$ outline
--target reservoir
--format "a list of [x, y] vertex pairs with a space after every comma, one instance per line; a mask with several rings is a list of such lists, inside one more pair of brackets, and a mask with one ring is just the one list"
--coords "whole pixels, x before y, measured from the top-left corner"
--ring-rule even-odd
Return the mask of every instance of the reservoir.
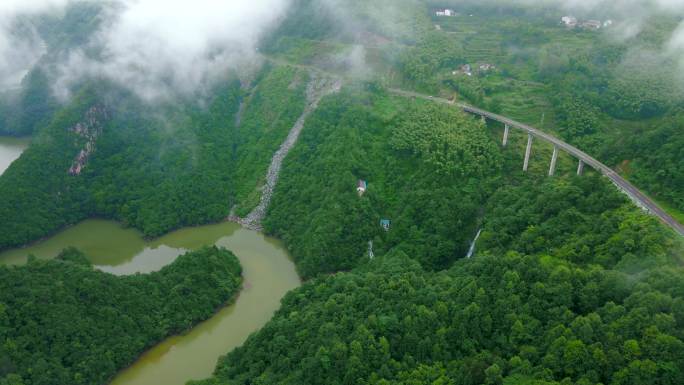
[[0, 175], [9, 167], [12, 162], [18, 158], [21, 154], [28, 146], [30, 139], [28, 138], [22, 138], [4, 137], [0, 136]]
[[290, 257], [280, 242], [256, 232], [244, 229], [237, 224], [229, 223], [182, 229], [155, 240], [147, 241], [137, 231], [123, 228], [116, 222], [101, 220], [88, 220], [26, 248], [11, 250], [0, 254], [0, 263], [11, 264], [25, 263], [28, 255], [32, 254], [39, 258], [52, 258], [65, 247], [75, 246], [91, 258], [91, 262], [100, 270], [119, 275], [150, 272], [155, 271], [170, 263], [186, 251], [213, 244], [229, 249], [238, 257], [243, 268], [243, 288], [234, 304], [223, 309], [210, 319], [198, 325], [186, 334], [169, 338], [142, 355], [134, 365], [118, 374], [111, 384], [118, 385], [150, 385], [154, 384], [181, 385], [190, 380], [203, 379], [211, 375], [217, 363], [218, 358], [244, 343], [248, 336], [262, 327], [279, 307], [281, 298], [289, 291], [301, 284]]

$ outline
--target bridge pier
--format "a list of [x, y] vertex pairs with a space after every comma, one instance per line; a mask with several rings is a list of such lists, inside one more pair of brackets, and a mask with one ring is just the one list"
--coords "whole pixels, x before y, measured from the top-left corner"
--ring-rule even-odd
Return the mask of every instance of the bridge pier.
[[584, 161], [580, 159], [579, 162], [577, 170], [577, 175], [581, 176], [583, 174], [584, 166]]
[[525, 159], [524, 162], [523, 170], [525, 173], [528, 169], [532, 146], [533, 140], [533, 135], [530, 133], [528, 133], [528, 141], [526, 149]]
[[[528, 145], [525, 160], [524, 170], [527, 170], [532, 143], [532, 135], [538, 135], [541, 140], [545, 141], [557, 146], [561, 149], [579, 160], [577, 172], [581, 176], [585, 165], [589, 165], [596, 172], [608, 178], [613, 182], [618, 189], [626, 194], [640, 206], [645, 208], [680, 235], [684, 237], [684, 226], [664, 211], [655, 203], [609, 167], [569, 144], [557, 138], [538, 130], [531, 126], [518, 122], [512, 120], [463, 103], [451, 103], [467, 113], [482, 116], [487, 116], [490, 120], [504, 124], [507, 122], [513, 127], [529, 132]], [[411, 98], [419, 98], [435, 101], [429, 96], [407, 91], [389, 88], [389, 92], [401, 96]]]
[[559, 151], [558, 147], [554, 145], [554, 148], [549, 171], [549, 176], [554, 176], [558, 157]]
[[486, 125], [487, 121], [486, 123], [486, 117], [483, 115], [481, 115], [481, 120], [484, 125]]
[[506, 147], [507, 145], [509, 134], [509, 132], [510, 128], [508, 124], [505, 124], [505, 127], [503, 139], [503, 146]]

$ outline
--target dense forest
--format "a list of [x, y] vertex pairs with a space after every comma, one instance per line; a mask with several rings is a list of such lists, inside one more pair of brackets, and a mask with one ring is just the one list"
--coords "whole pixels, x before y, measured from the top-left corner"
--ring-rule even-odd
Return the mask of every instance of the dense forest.
[[[597, 19], [615, 24], [598, 30], [582, 28], [567, 29], [560, 24], [560, 18], [570, 12], [552, 4], [527, 6], [514, 1], [493, 1], [405, 0], [397, 8], [378, 1], [377, 8], [392, 8], [392, 18], [362, 0], [337, 5], [336, 11], [353, 16], [354, 28], [335, 18], [335, 12], [315, 1], [299, 0], [296, 8], [267, 43], [268, 53], [296, 62], [330, 65], [326, 57], [335, 49], [338, 54], [355, 45], [363, 45], [365, 52], [365, 66], [373, 69], [374, 77], [386, 85], [453, 97], [536, 126], [558, 135], [617, 169], [635, 183], [668, 205], [674, 215], [682, 215], [681, 193], [683, 189], [680, 146], [672, 145], [662, 148], [661, 143], [678, 140], [674, 132], [681, 129], [681, 110], [684, 105], [684, 92], [678, 73], [678, 63], [669, 50], [669, 40], [683, 16], [676, 13], [655, 12], [644, 15], [639, 32], [624, 39], [618, 33], [631, 26], [630, 20], [610, 19], [616, 12], [596, 10], [592, 13], [576, 10], [575, 14], [580, 20]], [[457, 14], [452, 17], [436, 17], [435, 10], [450, 6]], [[472, 68], [470, 77], [461, 68], [467, 64]]]
[[[678, 218], [684, 218], [684, 91], [676, 81], [679, 64], [663, 50], [682, 15], [653, 13], [633, 36], [616, 40], [610, 26], [567, 28], [559, 23], [568, 10], [549, 5], [529, 7], [515, 1], [412, 0], [344, 1], [293, 0], [291, 7], [255, 47], [260, 65], [245, 71], [229, 70], [204, 89], [150, 103], [122, 84], [95, 77], [79, 82], [66, 102], [54, 96], [54, 62], [85, 44], [107, 15], [109, 3], [73, 2], [63, 14], [19, 19], [16, 31], [34, 28], [46, 45], [44, 54], [17, 89], [0, 94], [0, 134], [32, 135], [32, 144], [0, 178], [0, 250], [25, 244], [89, 217], [112, 218], [153, 238], [180, 227], [222, 221], [231, 213], [242, 217], [258, 205], [270, 160], [306, 107], [307, 86], [314, 76], [334, 76], [345, 81], [340, 93], [324, 98], [306, 122], [299, 140], [286, 157], [263, 225], [266, 233], [283, 239], [306, 283], [288, 294], [273, 319], [242, 346], [222, 357], [212, 378], [192, 384], [615, 385], [684, 384], [684, 241], [654, 218], [642, 212], [606, 180], [587, 168], [584, 176], [575, 176], [576, 162], [561, 155], [556, 176], [548, 177], [549, 146], [535, 143], [530, 171], [521, 172], [524, 138], [514, 134], [504, 149], [500, 129], [446, 105], [392, 95], [387, 88], [399, 88], [466, 102], [539, 127], [588, 152], [630, 179]], [[83, 254], [71, 248], [51, 262], [32, 260], [24, 267], [0, 267], [0, 385], [45, 384], [102, 384], [163, 337], [188, 329], [234, 297], [241, 283], [239, 263], [231, 252], [213, 247], [189, 253], [156, 274], [117, 277], [94, 270]], [[580, 20], [613, 18], [608, 11], [577, 11]], [[455, 8], [455, 16], [437, 16], [436, 9]]]
[[681, 256], [682, 249], [674, 243], [673, 235], [654, 218], [645, 215], [634, 208], [627, 198], [615, 190], [614, 186], [596, 175], [556, 180], [528, 180], [515, 185], [503, 186], [490, 197], [485, 209], [486, 213], [484, 230], [478, 246], [492, 253], [501, 254], [513, 251], [523, 254], [542, 254], [546, 253], [577, 264], [596, 264], [607, 269], [616, 269], [635, 274], [643, 270], [665, 265], [676, 265]]
[[[328, 98], [308, 121], [299, 143], [288, 157], [265, 224], [267, 230], [285, 241], [295, 257], [301, 274], [307, 278], [321, 272], [332, 272], [349, 269], [366, 257], [369, 241], [373, 241], [376, 252], [381, 254], [396, 246], [419, 259], [425, 266], [436, 269], [446, 267], [466, 254], [469, 242], [476, 230], [480, 207], [489, 193], [500, 168], [501, 156], [498, 148], [482, 128], [482, 123], [452, 108], [392, 98], [371, 86], [367, 89], [349, 89], [339, 96]], [[367, 191], [360, 197], [356, 189], [358, 179], [367, 182]], [[392, 232], [385, 232], [380, 226], [381, 219], [390, 219]], [[293, 222], [292, 217], [308, 219]]]
[[[459, 98], [549, 130], [616, 168], [656, 198], [677, 217], [682, 218], [684, 178], [679, 137], [682, 96], [672, 80], [674, 64], [654, 54], [676, 26], [676, 16], [662, 16], [661, 23], [647, 23], [639, 34], [622, 44], [610, 39], [610, 31], [567, 30], [559, 25], [559, 11], [552, 6], [531, 8], [502, 2], [444, 2], [403, 0], [391, 19], [382, 16], [391, 2], [352, 1], [334, 6], [314, 0], [297, 0], [278, 26], [261, 40], [264, 54], [277, 60], [247, 77], [231, 74], [201, 95], [181, 96], [160, 106], [146, 105], [133, 94], [101, 79], [83, 80], [67, 105], [55, 104], [52, 95], [49, 63], [86, 43], [86, 37], [98, 28], [105, 5], [75, 2], [61, 16], [47, 15], [23, 19], [18, 25], [36, 25], [48, 49], [43, 60], [25, 78], [21, 90], [31, 111], [8, 105], [0, 106], [8, 118], [30, 117], [36, 121], [18, 124], [26, 133], [36, 131], [34, 145], [0, 180], [0, 192], [9, 198], [0, 204], [0, 214], [7, 220], [0, 224], [0, 248], [21, 245], [91, 215], [116, 219], [141, 230], [148, 236], [157, 236], [176, 228], [221, 220], [234, 208], [237, 215], [245, 215], [257, 204], [270, 158], [304, 107], [303, 93], [309, 76], [304, 69], [282, 65], [287, 62], [316, 66], [336, 72], [354, 71], [342, 57], [361, 44], [364, 48], [364, 66], [370, 68], [373, 87], [396, 86]], [[96, 106], [108, 113], [101, 118], [102, 131], [81, 174], [74, 179], [66, 171], [84, 143], [68, 130], [86, 118], [87, 111]], [[491, 64], [493, 69], [466, 76], [457, 69], [463, 64]], [[434, 8], [452, 6], [459, 16], [447, 18], [434, 16]], [[398, 151], [394, 148], [386, 153], [404, 156], [411, 150]], [[349, 16], [345, 23], [337, 16], [341, 14]], [[399, 215], [390, 209], [381, 215]], [[356, 257], [361, 246], [354, 241]], [[369, 136], [363, 140], [389, 139]]]
[[[684, 207], [681, 200], [684, 189], [681, 147], [676, 144], [679, 136], [674, 133], [681, 128], [681, 110], [684, 105], [684, 92], [679, 78], [677, 58], [668, 49], [669, 40], [683, 16], [675, 13], [656, 12], [644, 15], [641, 30], [625, 39], [619, 33], [629, 26], [630, 20], [609, 19], [618, 12], [595, 10], [591, 13], [577, 11], [573, 14], [582, 20], [597, 19], [611, 24], [597, 30], [582, 27], [566, 28], [560, 24], [560, 18], [571, 12], [551, 5], [530, 7], [514, 2], [476, 1], [445, 1], [428, 1], [430, 11], [450, 5], [458, 14], [454, 17], [437, 17], [433, 11], [428, 23], [439, 29], [424, 28], [424, 38], [406, 50], [397, 64], [402, 74], [393, 80], [394, 84], [457, 97], [474, 104], [551, 131], [617, 169], [635, 183], [660, 200], [667, 203], [673, 214], [681, 216]], [[460, 66], [470, 64], [472, 76], [466, 74]]]
[[113, 3], [80, 1], [68, 3], [63, 14], [51, 13], [32, 15], [23, 15], [13, 22], [15, 35], [30, 37], [35, 34], [44, 44], [43, 55], [24, 77], [18, 89], [0, 92], [0, 134], [18, 136], [30, 135], [49, 123], [56, 111], [60, 109], [60, 102], [54, 94], [54, 79], [50, 77], [55, 71], [58, 61], [74, 50], [85, 46], [90, 36], [96, 32], [102, 21], [102, 15]]
[[182, 255], [172, 264], [155, 273], [120, 277], [97, 271], [82, 253], [74, 249], [64, 250], [57, 259], [48, 261], [32, 260], [24, 267], [0, 267], [0, 338], [3, 342], [0, 348], [0, 385], [36, 384], [104, 384], [119, 370], [129, 365], [144, 351], [166, 337], [186, 330], [198, 322], [209, 317], [220, 307], [234, 298], [242, 282], [240, 265], [236, 257], [227, 250], [209, 247]]
[[[374, 83], [348, 88], [340, 95], [328, 98], [308, 121], [299, 143], [288, 157], [265, 228], [285, 240], [308, 283], [288, 295], [276, 317], [242, 347], [228, 354], [220, 363], [213, 378], [196, 384], [359, 384], [677, 384], [684, 380], [682, 261], [684, 247], [677, 237], [654, 219], [640, 212], [606, 180], [596, 175], [547, 177], [544, 170], [521, 174], [521, 142], [502, 154], [497, 144], [500, 133], [459, 112], [425, 102], [390, 97]], [[483, 228], [473, 259], [463, 258], [478, 226]], [[367, 189], [361, 196], [356, 192], [357, 180], [367, 181]], [[382, 218], [392, 219], [389, 232], [379, 226]], [[373, 241], [375, 258], [368, 258], [368, 241]]]
[[274, 319], [242, 347], [229, 354], [220, 364], [215, 379], [196, 384], [474, 384], [679, 384], [684, 378], [684, 345], [682, 331], [682, 269], [660, 268], [645, 274], [637, 281], [630, 275], [593, 266], [583, 268], [550, 256], [529, 256], [511, 252], [504, 255], [486, 256], [459, 262], [450, 270], [436, 274], [424, 272], [407, 257], [400, 254], [380, 258], [362, 269], [312, 281], [287, 296]]
[[[375, 253], [381, 255], [393, 250], [399, 250], [417, 260], [428, 270], [444, 269], [465, 256], [470, 242], [481, 224], [486, 223], [480, 243], [502, 254], [513, 250], [522, 253], [554, 252], [574, 262], [594, 261], [607, 268], [632, 265], [638, 269], [664, 263], [650, 247], [667, 248], [667, 238], [656, 221], [645, 221], [615, 188], [593, 174], [557, 180], [545, 178], [545, 171], [525, 175], [520, 170], [522, 149], [501, 152], [498, 146], [498, 130], [492, 130], [497, 139], [491, 137], [480, 121], [450, 107], [392, 97], [373, 87], [362, 89], [349, 89], [341, 95], [329, 98], [309, 120], [298, 145], [289, 156], [265, 224], [266, 230], [284, 240], [293, 254], [302, 275], [306, 277], [353, 268], [368, 257], [368, 242], [372, 240]], [[360, 196], [356, 189], [358, 179], [367, 181], [367, 190]], [[381, 219], [390, 219], [390, 231], [385, 231], [380, 225]], [[638, 233], [654, 234], [649, 237], [637, 237]], [[292, 218], [308, 218], [293, 223]]]
[[[684, 189], [680, 145], [662, 145], [679, 139], [675, 132], [681, 129], [681, 110], [684, 105], [684, 92], [678, 73], [679, 64], [672, 52], [669, 40], [682, 18], [680, 14], [655, 11], [640, 18], [639, 30], [624, 39], [620, 34], [634, 25], [634, 19], [614, 19], [619, 12], [611, 9], [575, 10], [574, 15], [583, 20], [598, 19], [612, 24], [598, 30], [581, 27], [569, 29], [561, 25], [560, 19], [571, 11], [554, 6], [553, 2], [528, 6], [515, 1], [496, 1], [404, 0], [396, 7], [383, 1], [375, 2], [353, 1], [331, 7], [315, 0], [297, 0], [296, 6], [264, 44], [267, 53], [297, 63], [306, 63], [338, 71], [346, 69], [329, 58], [346, 54], [354, 47], [363, 46], [365, 57], [363, 66], [371, 69], [372, 77], [385, 85], [453, 97], [536, 126], [559, 136], [611, 166], [666, 205], [671, 214], [684, 218], [681, 196]], [[449, 6], [456, 14], [451, 17], [436, 16], [435, 11]], [[349, 16], [350, 21], [336, 17], [337, 13]], [[462, 66], [467, 64], [471, 69], [469, 76]], [[345, 68], [352, 74], [359, 69]]]
[[[637, 211], [607, 183], [596, 177], [526, 181], [517, 186], [504, 186], [492, 196], [487, 206], [483, 235], [473, 259], [459, 259], [447, 270], [432, 272], [422, 267], [423, 255], [406, 253], [407, 247], [397, 246], [381, 257], [360, 260], [352, 271], [328, 276], [322, 275], [287, 295], [280, 310], [268, 325], [221, 361], [213, 379], [193, 384], [473, 384], [626, 384], [678, 384], [684, 381], [684, 299], [683, 244], [653, 219]], [[424, 240], [407, 237], [422, 252]]]
[[[0, 224], [0, 249], [24, 244], [88, 217], [97, 216], [112, 218], [139, 229], [147, 236], [158, 236], [176, 228], [218, 221], [226, 218], [234, 205], [239, 205], [240, 213], [251, 210], [258, 202], [258, 193], [271, 157], [303, 110], [305, 102], [303, 92], [308, 81], [305, 73], [291, 68], [266, 66], [250, 86], [242, 87], [236, 76], [217, 86], [206, 106], [202, 107], [194, 102], [180, 102], [149, 109], [134, 95], [113, 85], [101, 82], [83, 87], [68, 106], [60, 109], [51, 122], [35, 136], [32, 146], [0, 177], [0, 216], [5, 219]], [[91, 146], [92, 150], [77, 174], [71, 171], [81, 151]]]

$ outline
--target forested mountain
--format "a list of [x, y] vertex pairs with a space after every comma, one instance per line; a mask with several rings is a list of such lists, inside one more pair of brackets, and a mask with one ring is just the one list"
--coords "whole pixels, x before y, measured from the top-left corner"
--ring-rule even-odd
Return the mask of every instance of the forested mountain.
[[212, 315], [218, 308], [233, 299], [241, 285], [241, 268], [237, 259], [231, 252], [213, 247], [182, 255], [172, 264], [153, 274], [118, 277], [94, 270], [84, 255], [75, 249], [64, 250], [56, 260], [48, 261], [34, 260], [22, 267], [0, 267], [0, 337], [3, 343], [0, 349], [0, 383], [9, 385], [32, 384], [87, 384], [106, 383], [119, 370], [129, 365], [144, 351], [167, 336], [181, 332]]
[[220, 364], [214, 379], [194, 384], [248, 384], [259, 383], [298, 384], [629, 384], [679, 384], [683, 378], [681, 306], [683, 302], [681, 269], [660, 268], [641, 277], [636, 284], [633, 276], [595, 266], [584, 268], [553, 257], [526, 256], [512, 252], [505, 255], [487, 256], [459, 262], [448, 271], [435, 274], [424, 272], [407, 257], [398, 255], [383, 257], [362, 269], [312, 281], [287, 296], [274, 319], [242, 347], [229, 354]]
[[[676, 145], [681, 129], [681, 110], [684, 105], [684, 88], [678, 75], [679, 51], [673, 51], [671, 41], [682, 18], [680, 13], [653, 10], [640, 16], [638, 21], [630, 18], [623, 8], [574, 12], [553, 5], [528, 7], [516, 2], [469, 2], [429, 1], [431, 9], [451, 6], [459, 14], [455, 17], [437, 17], [433, 12], [430, 22], [440, 28], [430, 33], [436, 37], [423, 40], [408, 52], [403, 70], [408, 85], [447, 95], [458, 95], [469, 102], [551, 131], [617, 169], [651, 194], [672, 206], [672, 213], [681, 216], [683, 183], [681, 147]], [[580, 25], [571, 29], [560, 24], [560, 17], [569, 15], [578, 17]], [[583, 27], [581, 23], [592, 19], [601, 21], [599, 29]], [[643, 26], [632, 36], [624, 31], [637, 23]], [[465, 63], [473, 68], [471, 77], [459, 69]], [[663, 146], [666, 141], [674, 145]]]
[[[422, 267], [423, 254], [405, 254], [406, 246], [398, 246], [382, 257], [361, 260], [351, 272], [318, 277], [288, 295], [273, 320], [243, 346], [223, 358], [213, 379], [196, 384], [250, 384], [254, 383], [313, 384], [679, 384], [684, 378], [684, 278], [682, 270], [682, 244], [656, 222], [637, 211], [606, 183], [593, 176], [568, 180], [530, 181], [514, 187], [503, 187], [492, 196], [485, 215], [484, 232], [475, 258], [457, 260], [448, 271], [431, 272]], [[408, 236], [403, 244], [415, 243], [415, 251], [425, 253], [427, 245]]]
[[[446, 107], [436, 107], [427, 102], [396, 99], [371, 86], [329, 98], [308, 122], [299, 146], [290, 155], [265, 226], [288, 243], [302, 274], [314, 278], [284, 298], [283, 307], [268, 325], [220, 362], [214, 378], [196, 384], [582, 384], [676, 384], [684, 380], [684, 339], [682, 275], [683, 245], [676, 235], [637, 209], [609, 183], [595, 175], [547, 178], [545, 166], [526, 175], [520, 171], [521, 141], [502, 153], [481, 122]], [[480, 225], [483, 229], [474, 258], [464, 259], [468, 243]], [[360, 197], [355, 189], [357, 179], [368, 180], [367, 191]], [[376, 258], [368, 258], [368, 240], [374, 240]], [[380, 227], [380, 218], [391, 218], [389, 232]]]
[[41, 55], [35, 64], [24, 77], [17, 89], [8, 91], [0, 90], [0, 134], [19, 136], [29, 135], [48, 124], [61, 104], [55, 95], [55, 73], [60, 62], [75, 49], [85, 46], [102, 22], [103, 13], [114, 3], [102, 2], [79, 1], [69, 3], [62, 13], [48, 13], [22, 16], [13, 22], [13, 32], [20, 36], [24, 36], [35, 45], [34, 50], [40, 51]]
[[[623, 260], [624, 264], [637, 263], [641, 256], [649, 255], [648, 261], [640, 261], [640, 266], [653, 266], [661, 262], [643, 248], [634, 232], [660, 233], [659, 224], [644, 221], [612, 186], [590, 175], [577, 178], [562, 178], [562, 183], [544, 179], [546, 169], [537, 169], [532, 176], [521, 173], [522, 148], [518, 147], [502, 152], [479, 121], [449, 107], [435, 106], [428, 102], [411, 101], [389, 96], [372, 88], [352, 91], [328, 100], [309, 121], [298, 146], [289, 157], [265, 227], [288, 243], [304, 276], [349, 269], [367, 258], [368, 242], [372, 240], [376, 253], [383, 254], [391, 250], [400, 250], [418, 260], [427, 269], [443, 269], [466, 255], [469, 244], [482, 222], [486, 224], [481, 241], [503, 254], [511, 250], [530, 252], [557, 251], [572, 260], [590, 259], [611, 267]], [[367, 190], [360, 198], [355, 188], [357, 180], [367, 181]], [[381, 219], [391, 220], [391, 231], [385, 231], [379, 226]], [[623, 234], [636, 241], [629, 247], [621, 246]], [[651, 244], [665, 246], [665, 240], [660, 238]], [[309, 220], [292, 222], [292, 218], [305, 218]]]
[[[17, 124], [21, 132], [32, 132], [38, 126], [36, 145], [0, 181], [9, 198], [0, 210], [4, 218], [13, 218], [14, 207], [27, 207], [23, 219], [5, 221], [0, 248], [22, 244], [93, 214], [118, 219], [154, 237], [175, 228], [220, 220], [234, 207], [238, 215], [246, 215], [257, 203], [268, 160], [304, 107], [303, 95], [308, 76], [305, 69], [285, 68], [287, 63], [308, 65], [352, 77], [362, 74], [360, 80], [376, 80], [375, 87], [396, 86], [418, 89], [461, 99], [548, 129], [613, 166], [665, 204], [674, 216], [681, 217], [682, 184], [679, 109], [681, 102], [673, 75], [674, 64], [656, 54], [676, 25], [677, 15], [656, 15], [662, 23], [647, 23], [641, 33], [622, 43], [611, 39], [610, 29], [591, 31], [584, 29], [569, 30], [557, 24], [562, 10], [549, 6], [532, 8], [498, 2], [429, 2], [402, 0], [401, 7], [389, 2], [352, 1], [343, 3], [297, 0], [275, 28], [261, 40], [262, 51], [272, 64], [251, 75], [225, 74], [222, 81], [197, 95], [178, 95], [163, 103], [147, 103], [119, 86], [98, 78], [81, 82], [65, 106], [52, 100], [54, 73], [49, 67], [74, 49], [91, 48], [87, 43], [116, 3], [74, 2], [62, 14], [27, 17], [16, 24], [36, 26], [47, 47], [44, 57], [26, 77], [21, 89], [32, 112], [17, 106], [0, 108], [10, 118], [30, 117], [34, 122]], [[92, 156], [77, 179], [55, 168], [69, 169], [68, 157], [80, 154], [76, 146], [66, 151], [64, 131], [84, 118], [83, 114], [95, 105], [110, 110]], [[433, 12], [440, 7], [453, 7], [458, 16], [439, 17]], [[466, 76], [458, 67], [467, 63], [477, 70], [474, 76]], [[39, 153], [63, 157], [61, 161], [48, 161]], [[36, 178], [39, 172], [50, 169], [49, 176]], [[493, 66], [488, 70], [478, 70], [480, 63]], [[362, 47], [362, 58], [356, 58], [357, 47]], [[73, 193], [63, 194], [67, 184]]]
[[[617, 170], [664, 205], [676, 218], [684, 217], [684, 99], [672, 37], [684, 19], [678, 12], [654, 8], [631, 34], [617, 34], [634, 21], [614, 12], [612, 6], [600, 11], [577, 10], [574, 28], [559, 23], [570, 9], [553, 2], [414, 0], [294, 0], [247, 51], [212, 40], [209, 63], [190, 63], [199, 72], [229, 56], [247, 56], [254, 60], [210, 74], [191, 90], [174, 90], [174, 70], [164, 67], [157, 86], [164, 97], [150, 97], [128, 82], [92, 70], [59, 93], [58, 68], [75, 49], [97, 58], [102, 52], [91, 40], [116, 14], [120, 2], [72, 2], [60, 13], [17, 19], [15, 32], [39, 35], [45, 50], [17, 89], [0, 94], [0, 134], [33, 135], [32, 145], [0, 178], [0, 249], [23, 245], [90, 217], [112, 218], [153, 238], [175, 229], [245, 216], [259, 203], [272, 158], [300, 117], [306, 117], [300, 137], [284, 159], [272, 199], [263, 223], [265, 232], [284, 240], [306, 284], [288, 294], [271, 322], [220, 361], [213, 378], [195, 384], [303, 384], [674, 385], [684, 383], [684, 244], [679, 236], [636, 207], [594, 170], [576, 177], [576, 162], [561, 155], [555, 177], [547, 176], [551, 147], [535, 142], [529, 173], [521, 171], [526, 137], [513, 132], [506, 147], [501, 145], [502, 128], [431, 100], [429, 95], [465, 102], [514, 118], [562, 138]], [[184, 256], [157, 274], [116, 277], [95, 271], [76, 250], [67, 250], [58, 260], [0, 269], [0, 377], [0, 385], [104, 383], [150, 345], [207, 317], [236, 293], [241, 269], [230, 252], [211, 248]], [[308, 87], [314, 77], [334, 77], [344, 84], [340, 92], [323, 98], [315, 109], [307, 105]], [[388, 88], [420, 91], [426, 100], [395, 96]], [[106, 335], [98, 332], [101, 323], [112, 324]]]
[[[321, 272], [332, 272], [348, 269], [367, 257], [368, 242], [373, 241], [376, 252], [381, 254], [395, 247], [414, 255], [430, 269], [444, 268], [465, 255], [476, 228], [481, 206], [492, 189], [499, 174], [502, 157], [496, 145], [486, 134], [481, 123], [451, 108], [415, 103], [390, 97], [379, 91], [349, 90], [341, 96], [329, 98], [309, 120], [299, 144], [287, 159], [280, 184], [274, 197], [272, 208], [266, 220], [266, 229], [288, 243], [304, 276], [309, 277]], [[356, 188], [358, 179], [367, 182], [367, 192], [359, 198]], [[392, 231], [386, 232], [379, 226], [381, 219], [390, 219]], [[293, 223], [292, 218], [308, 218]]]
[[206, 106], [183, 100], [151, 109], [129, 92], [107, 83], [86, 85], [67, 107], [60, 110], [51, 123], [36, 136], [34, 143], [0, 179], [0, 213], [4, 219], [0, 225], [0, 248], [24, 244], [88, 217], [102, 216], [116, 219], [141, 230], [148, 236], [157, 236], [179, 227], [219, 221], [227, 217], [232, 206], [241, 203], [240, 209], [248, 211], [259, 202], [254, 193], [262, 183], [270, 158], [304, 108], [303, 92], [307, 83], [307, 74], [292, 68], [265, 67], [252, 86], [242, 87], [236, 76], [217, 86]]
[[[196, 384], [238, 384], [261, 383], [298, 384], [644, 384], [678, 384], [684, 377], [682, 242], [667, 229], [632, 206], [613, 186], [596, 176], [548, 179], [540, 172], [530, 177], [521, 175], [519, 156], [502, 156], [489, 137], [470, 133], [471, 128], [484, 132], [480, 122], [448, 109], [420, 102], [396, 100], [372, 89], [352, 91], [328, 100], [308, 123], [299, 145], [290, 157], [266, 225], [288, 243], [304, 276], [346, 270], [350, 272], [319, 276], [288, 295], [273, 321], [221, 361], [214, 378]], [[480, 222], [484, 228], [474, 259], [464, 259], [468, 240]], [[354, 189], [357, 178], [368, 179], [368, 191], [360, 198]], [[364, 256], [369, 238], [375, 239], [375, 260]], [[392, 218], [392, 227], [386, 233], [378, 223], [381, 217]], [[477, 162], [462, 162], [474, 156]]]
[[[416, 89], [450, 98], [454, 97], [550, 131], [612, 166], [668, 206], [673, 215], [683, 218], [681, 146], [676, 145], [681, 129], [681, 110], [684, 105], [684, 87], [678, 74], [679, 59], [673, 38], [684, 15], [655, 8], [635, 19], [618, 4], [613, 7], [569, 10], [551, 1], [530, 6], [514, 1], [491, 1], [407, 0], [395, 7], [379, 1], [374, 6], [362, 1], [337, 3], [331, 8], [328, 2], [300, 0], [265, 47], [270, 54], [290, 60], [354, 72], [353, 64], [330, 59], [336, 53], [353, 51], [353, 47], [363, 47], [365, 68], [371, 68], [375, 78], [390, 86]], [[560, 24], [561, 16], [579, 17], [577, 28], [568, 28]], [[452, 17], [436, 16], [436, 10], [453, 9]], [[584, 27], [582, 23], [599, 19], [599, 29]], [[343, 20], [338, 14], [351, 16]]]

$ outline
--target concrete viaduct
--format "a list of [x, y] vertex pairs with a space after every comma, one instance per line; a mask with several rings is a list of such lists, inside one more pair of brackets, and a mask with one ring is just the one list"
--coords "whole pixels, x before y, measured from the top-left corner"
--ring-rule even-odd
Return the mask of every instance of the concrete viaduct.
[[643, 193], [609, 167], [603, 164], [594, 158], [573, 146], [555, 137], [533, 127], [494, 113], [468, 105], [413, 92], [391, 88], [390, 92], [400, 96], [418, 98], [456, 106], [469, 113], [480, 116], [485, 120], [491, 120], [504, 124], [503, 145], [507, 145], [511, 127], [527, 133], [528, 137], [523, 170], [527, 172], [533, 143], [535, 139], [547, 142], [554, 146], [553, 154], [550, 162], [549, 175], [553, 176], [555, 172], [559, 151], [563, 150], [578, 160], [577, 174], [581, 175], [586, 164], [606, 177], [621, 191], [625, 194], [639, 207], [658, 218], [681, 236], [684, 236], [684, 226], [677, 221]]

